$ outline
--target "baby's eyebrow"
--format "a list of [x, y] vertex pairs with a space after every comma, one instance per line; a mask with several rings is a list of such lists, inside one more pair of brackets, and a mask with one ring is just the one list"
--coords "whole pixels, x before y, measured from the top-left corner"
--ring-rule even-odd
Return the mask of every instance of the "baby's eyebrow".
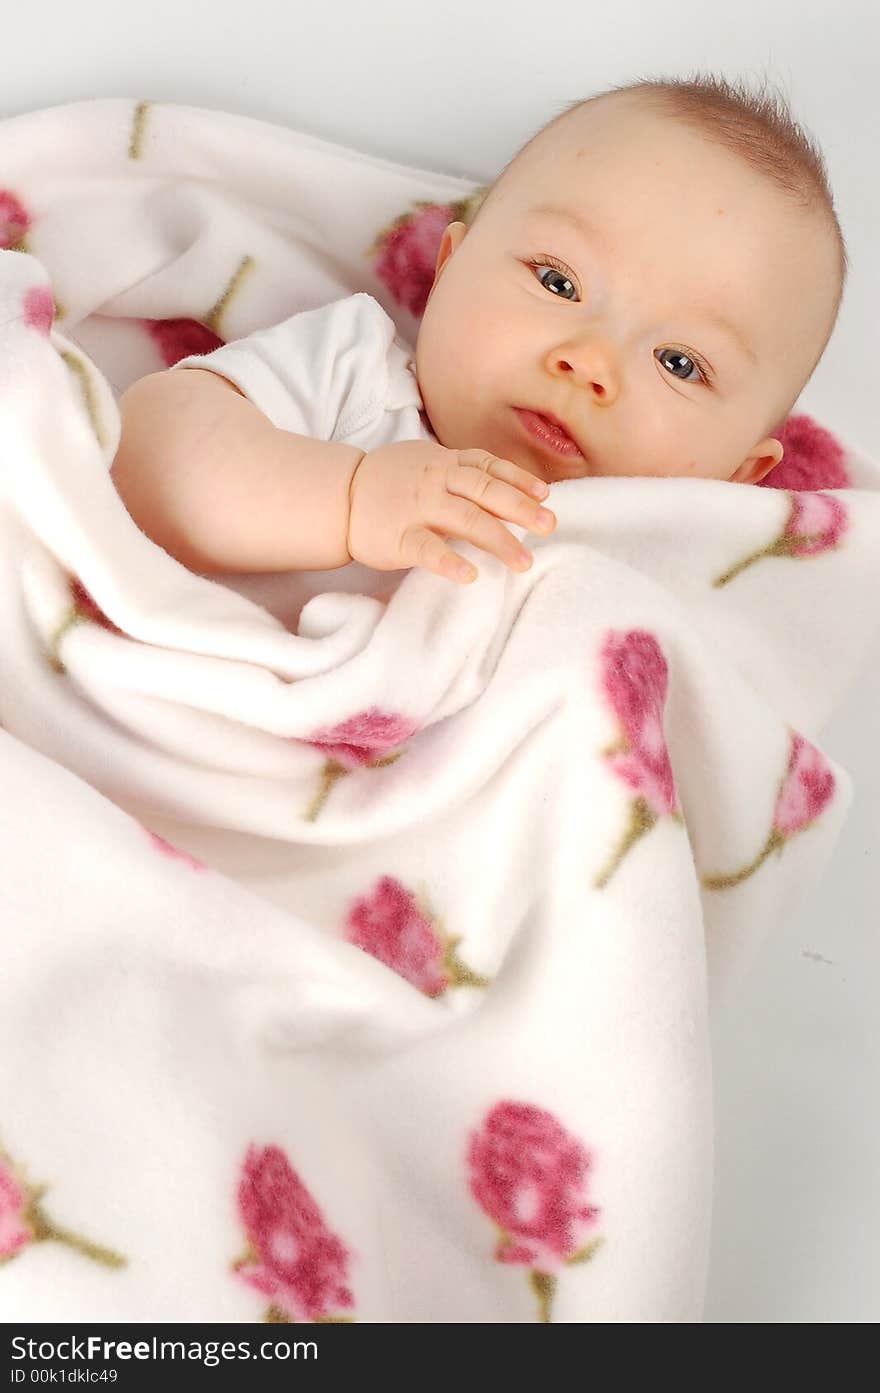
[[549, 203], [543, 203], [537, 208], [529, 209], [533, 216], [548, 217], [561, 217], [565, 223], [570, 223], [576, 232], [587, 241], [602, 241], [602, 237], [595, 223], [591, 223], [584, 217], [568, 208], [557, 208]]
[[[587, 241], [602, 242], [602, 235], [595, 225], [574, 211], [553, 205], [538, 205], [530, 210], [531, 214], [556, 218], [567, 222]], [[707, 309], [701, 313], [705, 321], [713, 324], [732, 339], [744, 355], [749, 358], [754, 365], [758, 366], [758, 358], [752, 346], [746, 338], [739, 326], [718, 311]]]
[[579, 214], [566, 208], [548, 205], [535, 206], [530, 210], [533, 215], [540, 215], [558, 218], [568, 222], [587, 240], [601, 241], [601, 235], [597, 227]]
[[757, 366], [759, 361], [756, 353], [737, 325], [724, 316], [713, 310], [702, 311], [702, 317], [713, 324], [727, 334], [737, 345], [745, 356], [749, 358], [753, 365]]

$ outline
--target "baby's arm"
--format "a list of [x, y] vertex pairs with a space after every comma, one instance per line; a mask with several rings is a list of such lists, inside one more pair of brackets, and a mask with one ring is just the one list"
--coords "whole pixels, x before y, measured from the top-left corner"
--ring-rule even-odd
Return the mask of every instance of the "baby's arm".
[[365, 452], [354, 446], [314, 439], [279, 429], [229, 381], [208, 370], [187, 367], [178, 371], [160, 371], [137, 380], [118, 401], [123, 429], [110, 474], [130, 516], [149, 537], [188, 568], [199, 573], [334, 569], [350, 562], [346, 541], [350, 481]]

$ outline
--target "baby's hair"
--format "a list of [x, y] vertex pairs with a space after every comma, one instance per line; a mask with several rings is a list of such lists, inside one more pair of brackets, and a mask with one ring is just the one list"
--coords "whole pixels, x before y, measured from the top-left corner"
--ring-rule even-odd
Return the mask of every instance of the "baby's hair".
[[804, 212], [815, 211], [826, 226], [837, 248], [838, 271], [834, 312], [824, 340], [807, 376], [806, 382], [820, 360], [837, 321], [850, 266], [845, 240], [836, 212], [825, 159], [819, 146], [793, 117], [784, 94], [769, 88], [765, 78], [761, 90], [750, 93], [741, 82], [732, 82], [718, 75], [695, 73], [688, 77], [646, 77], [612, 87], [567, 104], [517, 151], [498, 176], [471, 199], [463, 219], [470, 227], [520, 155], [547, 130], [591, 102], [619, 94], [632, 94], [657, 113], [678, 120], [740, 157], [758, 174], [770, 181]]

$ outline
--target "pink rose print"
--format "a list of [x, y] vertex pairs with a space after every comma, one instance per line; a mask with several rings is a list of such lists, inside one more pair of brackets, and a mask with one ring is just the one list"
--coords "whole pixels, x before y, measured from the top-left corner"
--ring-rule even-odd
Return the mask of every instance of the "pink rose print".
[[565, 1129], [551, 1113], [531, 1104], [507, 1100], [497, 1103], [485, 1117], [481, 1127], [469, 1136], [468, 1155], [471, 1195], [500, 1232], [493, 1257], [500, 1262], [530, 1266], [530, 1284], [538, 1300], [538, 1321], [546, 1323], [551, 1321], [551, 1305], [558, 1273], [564, 1266], [589, 1261], [604, 1241], [600, 1236], [583, 1245], [584, 1231], [595, 1223], [600, 1210], [588, 1202], [583, 1186], [592, 1161], [585, 1147]]
[[0, 1159], [0, 1262], [8, 1260], [33, 1239], [34, 1234], [26, 1220], [28, 1196], [24, 1188], [16, 1179], [10, 1167]]
[[77, 577], [72, 576], [70, 580], [70, 589], [75, 608], [81, 617], [97, 624], [111, 632], [118, 634], [123, 633], [98, 606], [88, 591]]
[[46, 1215], [39, 1202], [46, 1191], [46, 1187], [29, 1185], [8, 1154], [0, 1147], [0, 1265], [13, 1259], [32, 1243], [52, 1240], [60, 1242], [87, 1257], [108, 1266], [116, 1267], [125, 1265], [125, 1259], [117, 1253], [53, 1223]]
[[787, 527], [791, 545], [791, 554], [795, 556], [814, 555], [836, 546], [847, 526], [848, 519], [845, 505], [838, 499], [822, 493], [791, 494], [793, 505], [792, 514]]
[[162, 837], [149, 829], [143, 828], [155, 847], [165, 855], [181, 859], [197, 870], [206, 870], [204, 863], [187, 853], [174, 846]]
[[796, 414], [788, 417], [781, 428], [770, 432], [782, 443], [784, 451], [783, 459], [759, 482], [759, 486], [785, 489], [796, 492], [824, 489], [842, 489], [852, 486], [846, 467], [844, 449], [835, 437], [807, 414]]
[[760, 558], [772, 556], [800, 558], [819, 554], [837, 547], [848, 526], [848, 512], [842, 500], [820, 492], [789, 493], [791, 509], [784, 529], [772, 543], [736, 563], [713, 582], [714, 587], [722, 587]]
[[327, 1227], [319, 1208], [279, 1147], [272, 1144], [263, 1148], [249, 1145], [238, 1187], [238, 1211], [249, 1241], [245, 1255], [233, 1263], [233, 1270], [252, 1287], [272, 1300], [263, 1320], [279, 1323], [347, 1321], [353, 1318], [339, 1315], [338, 1310], [352, 1307], [355, 1301], [347, 1283], [347, 1267], [352, 1257], [340, 1239]]
[[64, 667], [58, 652], [60, 641], [69, 628], [78, 622], [93, 622], [113, 633], [122, 635], [123, 631], [116, 626], [98, 606], [88, 591], [76, 576], [69, 575], [68, 584], [71, 600], [71, 606], [52, 635], [49, 644], [49, 662], [55, 670], [63, 672]]
[[0, 188], [0, 249], [18, 249], [16, 244], [20, 243], [31, 224], [31, 218], [22, 202], [11, 190]]
[[680, 822], [673, 775], [665, 740], [663, 719], [668, 677], [667, 663], [659, 644], [652, 634], [642, 629], [622, 633], [608, 632], [600, 657], [602, 689], [617, 717], [622, 733], [619, 741], [603, 752], [606, 761], [617, 776], [638, 795], [630, 802], [630, 819], [621, 841], [604, 869], [594, 881], [595, 888], [603, 888], [638, 838], [646, 834], [660, 817], [669, 816]]
[[363, 765], [374, 765], [377, 756], [384, 756], [411, 736], [418, 727], [416, 723], [396, 713], [388, 713], [374, 707], [349, 717], [332, 727], [321, 728], [303, 740], [308, 744], [325, 751], [348, 769]]
[[387, 288], [396, 301], [417, 318], [422, 317], [433, 282], [437, 256], [443, 232], [450, 222], [466, 219], [470, 206], [482, 200], [483, 188], [465, 198], [448, 204], [436, 204], [424, 201], [414, 201], [415, 212], [405, 212], [380, 231], [365, 255], [375, 260], [374, 274]]
[[224, 341], [199, 321], [191, 318], [174, 318], [157, 320], [143, 319], [141, 322], [158, 349], [166, 367], [171, 367], [183, 358], [193, 355], [204, 355], [223, 345]]
[[372, 955], [429, 997], [441, 996], [450, 986], [488, 987], [489, 981], [473, 972], [457, 957], [455, 950], [461, 937], [448, 937], [427, 906], [427, 896], [423, 893], [421, 903], [398, 879], [385, 875], [377, 881], [371, 893], [355, 900], [349, 909], [346, 925], [346, 937], [351, 943]]
[[414, 206], [418, 211], [401, 215], [387, 228], [382, 230], [367, 254], [376, 256], [374, 270], [377, 277], [388, 289], [396, 301], [416, 317], [422, 316], [433, 281], [437, 254], [444, 228], [455, 219], [451, 205], [440, 205], [418, 200]]
[[834, 795], [835, 781], [833, 772], [821, 752], [801, 735], [792, 731], [788, 767], [779, 789], [771, 829], [765, 844], [753, 862], [733, 872], [701, 876], [701, 884], [708, 889], [723, 889], [740, 883], [753, 874], [774, 850], [780, 854], [787, 839], [804, 830], [822, 814]]
[[32, 327], [43, 333], [48, 334], [51, 328], [55, 313], [54, 298], [49, 285], [37, 285], [29, 288], [24, 297], [23, 312], [24, 322], [28, 327]]
[[333, 726], [320, 728], [307, 738], [298, 737], [304, 743], [326, 752], [328, 757], [324, 765], [319, 788], [305, 815], [305, 821], [315, 821], [335, 781], [357, 767], [379, 768], [394, 762], [403, 752], [394, 748], [411, 737], [419, 727], [417, 723], [397, 713], [382, 712], [377, 706], [349, 717]]
[[804, 829], [821, 814], [832, 798], [836, 786], [833, 772], [819, 750], [798, 733], [792, 732], [791, 750], [788, 770], [780, 790], [774, 816], [774, 828], [784, 837], [789, 837]]

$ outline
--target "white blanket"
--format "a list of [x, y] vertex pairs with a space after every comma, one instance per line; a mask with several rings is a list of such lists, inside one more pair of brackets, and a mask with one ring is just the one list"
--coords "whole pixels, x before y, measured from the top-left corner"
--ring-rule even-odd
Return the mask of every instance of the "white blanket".
[[804, 417], [787, 423], [796, 489], [688, 479], [586, 479], [553, 486], [557, 527], [524, 575], [463, 544], [482, 574], [469, 589], [413, 569], [387, 600], [326, 587], [287, 625], [291, 577], [209, 579], [191, 574], [136, 529], [108, 476], [120, 432], [115, 393], [144, 372], [357, 289], [375, 294], [412, 343], [441, 229], [474, 189], [468, 181], [403, 167], [238, 115], [112, 99], [53, 108], [0, 122], [0, 779], [0, 1316], [4, 1321], [700, 1321], [713, 1189], [709, 1015], [731, 999], [762, 938], [798, 906], [829, 859], [852, 796], [851, 778], [821, 751], [820, 731], [857, 672], [876, 630], [880, 537], [880, 473], [868, 459]]

